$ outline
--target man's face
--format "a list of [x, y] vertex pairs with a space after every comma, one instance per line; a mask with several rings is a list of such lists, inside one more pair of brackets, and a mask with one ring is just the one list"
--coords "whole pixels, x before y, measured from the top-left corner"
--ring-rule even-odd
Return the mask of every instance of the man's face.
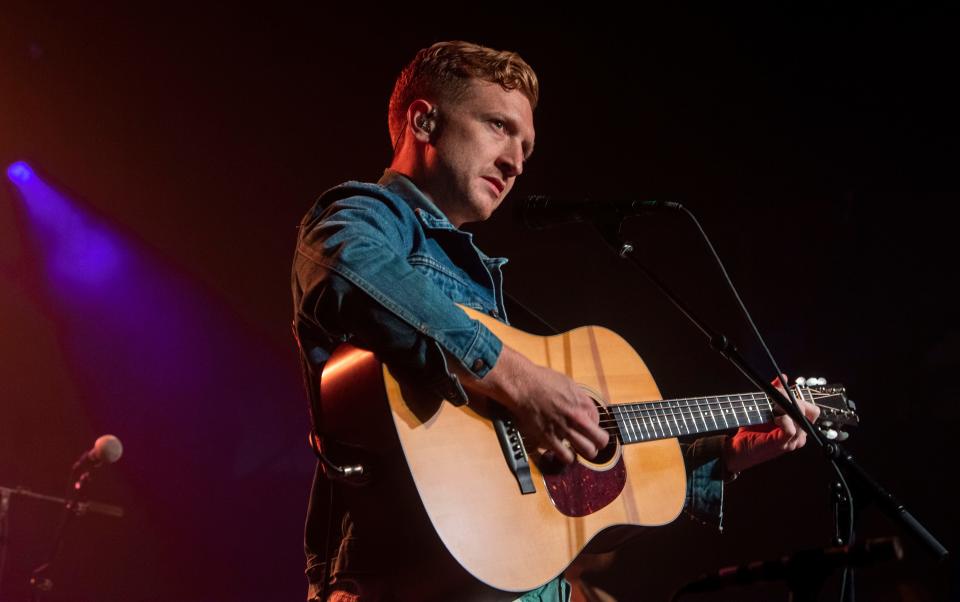
[[432, 144], [427, 151], [424, 182], [417, 182], [456, 227], [464, 223], [486, 220], [495, 211], [511, 189], [534, 145], [533, 111], [527, 98], [517, 90], [507, 91], [497, 84], [474, 79], [461, 99], [438, 104], [438, 128]]

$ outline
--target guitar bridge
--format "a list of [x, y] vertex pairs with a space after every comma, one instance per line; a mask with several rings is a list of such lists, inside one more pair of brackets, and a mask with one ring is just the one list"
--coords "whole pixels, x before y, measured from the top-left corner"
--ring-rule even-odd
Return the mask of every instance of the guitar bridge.
[[517, 480], [521, 494], [531, 494], [536, 492], [532, 479], [526, 452], [518, 430], [510, 416], [497, 405], [492, 421], [508, 467]]

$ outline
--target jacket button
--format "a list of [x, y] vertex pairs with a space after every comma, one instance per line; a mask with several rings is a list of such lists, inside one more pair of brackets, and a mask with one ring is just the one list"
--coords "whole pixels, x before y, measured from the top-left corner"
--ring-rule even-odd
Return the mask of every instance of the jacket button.
[[490, 315], [495, 318], [499, 318], [499, 312], [495, 309], [489, 311], [489, 315]]
[[485, 366], [485, 361], [481, 358], [477, 358], [473, 363], [472, 368], [474, 372], [478, 372], [479, 371]]

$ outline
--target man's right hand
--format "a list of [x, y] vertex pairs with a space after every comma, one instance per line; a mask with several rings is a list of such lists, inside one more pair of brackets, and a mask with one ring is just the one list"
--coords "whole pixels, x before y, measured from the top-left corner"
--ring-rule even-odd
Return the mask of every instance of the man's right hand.
[[522, 433], [527, 437], [526, 443], [539, 446], [554, 454], [556, 458], [568, 464], [575, 460], [575, 452], [591, 460], [608, 444], [609, 434], [599, 426], [599, 415], [593, 399], [569, 377], [554, 370], [535, 364], [518, 352], [504, 345], [496, 364], [481, 380], [464, 370], [456, 370], [464, 386], [471, 392], [485, 395], [499, 402], [515, 417]]

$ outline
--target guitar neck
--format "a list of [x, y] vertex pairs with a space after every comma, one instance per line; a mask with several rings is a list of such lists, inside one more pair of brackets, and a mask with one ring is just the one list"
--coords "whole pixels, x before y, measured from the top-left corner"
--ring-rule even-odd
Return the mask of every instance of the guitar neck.
[[690, 435], [711, 433], [739, 427], [773, 422], [774, 417], [773, 404], [764, 392], [710, 397], [700, 397], [637, 403], [611, 404], [608, 409], [616, 420], [622, 443], [634, 443]]

